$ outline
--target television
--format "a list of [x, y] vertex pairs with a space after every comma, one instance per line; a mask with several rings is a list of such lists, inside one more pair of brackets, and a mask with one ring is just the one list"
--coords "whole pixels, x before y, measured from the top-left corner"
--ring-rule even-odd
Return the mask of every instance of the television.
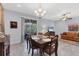
[[47, 30], [50, 32], [55, 31], [52, 29]]
[[48, 27], [48, 30], [49, 32], [53, 32], [53, 30], [54, 32], [53, 27]]

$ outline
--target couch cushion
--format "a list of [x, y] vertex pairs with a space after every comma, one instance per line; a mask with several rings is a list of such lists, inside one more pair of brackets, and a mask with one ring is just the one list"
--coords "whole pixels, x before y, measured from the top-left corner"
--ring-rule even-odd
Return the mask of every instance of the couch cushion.
[[61, 38], [64, 39], [70, 40], [79, 41], [79, 32], [66, 32], [65, 31], [66, 35], [61, 35]]
[[63, 35], [67, 35], [67, 33], [65, 32], [63, 32]]
[[74, 33], [72, 32], [67, 32], [67, 37], [73, 37], [74, 35]]
[[77, 35], [79, 38], [79, 33]]

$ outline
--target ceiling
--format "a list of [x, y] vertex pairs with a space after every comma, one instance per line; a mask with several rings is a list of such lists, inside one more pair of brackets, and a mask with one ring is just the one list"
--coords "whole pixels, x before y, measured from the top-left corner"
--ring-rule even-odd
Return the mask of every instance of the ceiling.
[[[74, 17], [79, 15], [79, 3], [43, 3], [41, 4], [43, 9], [47, 11], [46, 15], [42, 18], [48, 19], [55, 20], [57, 20], [63, 13], [70, 12], [71, 12], [71, 17]], [[38, 9], [38, 7], [39, 3], [3, 3], [4, 10], [5, 9], [6, 9], [18, 12], [30, 15], [35, 16], [34, 10]]]

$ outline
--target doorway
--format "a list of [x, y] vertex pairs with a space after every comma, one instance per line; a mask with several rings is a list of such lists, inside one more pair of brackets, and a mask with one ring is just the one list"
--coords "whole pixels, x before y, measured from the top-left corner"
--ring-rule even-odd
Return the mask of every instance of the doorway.
[[21, 23], [21, 40], [23, 43], [25, 36], [25, 34], [37, 35], [37, 20], [32, 19], [28, 19], [23, 17], [20, 19], [22, 20]]
[[25, 26], [24, 33], [31, 34], [32, 35], [36, 35], [37, 33], [37, 21], [36, 20], [32, 20], [31, 18], [31, 20], [27, 19], [25, 21]]

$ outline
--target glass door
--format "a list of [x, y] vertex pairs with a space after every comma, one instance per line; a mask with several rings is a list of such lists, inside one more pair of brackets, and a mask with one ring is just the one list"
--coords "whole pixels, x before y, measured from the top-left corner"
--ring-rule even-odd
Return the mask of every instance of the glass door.
[[27, 20], [29, 19], [25, 20], [25, 33], [27, 34], [36, 35], [37, 33], [37, 21], [35, 20]]
[[31, 25], [31, 33], [32, 35], [36, 35], [37, 33], [37, 21], [35, 20], [31, 20], [32, 24]]

